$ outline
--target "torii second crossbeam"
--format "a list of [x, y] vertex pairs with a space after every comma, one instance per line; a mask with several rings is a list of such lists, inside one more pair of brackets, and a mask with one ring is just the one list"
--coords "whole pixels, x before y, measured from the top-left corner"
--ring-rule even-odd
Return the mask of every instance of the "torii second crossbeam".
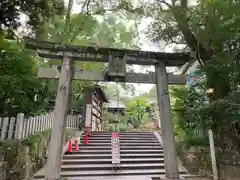
[[[89, 71], [77, 69], [75, 69], [73, 79], [77, 80], [88, 81], [99, 81], [103, 82], [110, 81], [115, 81], [113, 80], [109, 80], [106, 76], [106, 72], [102, 71]], [[120, 81], [118, 82], [135, 83], [152, 84], [156, 84], [156, 76], [155, 72], [151, 72], [147, 74], [141, 73], [126, 73], [126, 77], [124, 81]], [[38, 73], [38, 77], [41, 78], [54, 79], [58, 79], [60, 74], [57, 68], [39, 68]], [[184, 84], [186, 83], [186, 79], [184, 75], [175, 75], [171, 73], [168, 73], [168, 84]]]

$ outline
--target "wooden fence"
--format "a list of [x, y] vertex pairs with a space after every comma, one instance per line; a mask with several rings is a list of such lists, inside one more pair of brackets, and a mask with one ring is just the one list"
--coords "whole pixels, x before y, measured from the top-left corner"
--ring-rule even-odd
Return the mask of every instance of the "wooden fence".
[[[0, 140], [11, 140], [16, 139], [20, 140], [28, 137], [29, 136], [46, 130], [52, 128], [53, 123], [54, 113], [51, 113], [43, 115], [32, 117], [25, 117], [23, 113], [19, 113], [16, 117], [0, 117]], [[73, 128], [77, 128], [80, 126], [81, 120], [81, 115], [68, 115], [67, 118], [67, 127]]]

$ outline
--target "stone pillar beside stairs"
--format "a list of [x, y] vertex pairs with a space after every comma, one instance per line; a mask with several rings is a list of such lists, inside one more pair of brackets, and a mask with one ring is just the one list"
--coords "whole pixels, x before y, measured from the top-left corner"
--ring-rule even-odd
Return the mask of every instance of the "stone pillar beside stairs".
[[85, 119], [85, 123], [84, 134], [87, 135], [91, 135], [92, 127], [92, 105], [90, 104], [86, 104], [86, 110]]
[[156, 104], [155, 111], [156, 115], [155, 113], [156, 121], [156, 122], [158, 129], [161, 129], [160, 117], [158, 104]]
[[[183, 164], [177, 156], [177, 158], [179, 171], [185, 172], [189, 172], [187, 170], [183, 165]], [[154, 134], [158, 142], [162, 145], [162, 139], [160, 134], [158, 133], [160, 132], [154, 132]], [[164, 180], [172, 180], [170, 179], [165, 179], [167, 178], [163, 179]], [[182, 179], [184, 178], [180, 178], [179, 180]]]

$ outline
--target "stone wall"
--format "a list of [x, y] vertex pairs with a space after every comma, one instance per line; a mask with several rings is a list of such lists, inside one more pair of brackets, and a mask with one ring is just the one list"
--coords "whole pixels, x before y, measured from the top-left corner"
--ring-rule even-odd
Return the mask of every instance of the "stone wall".
[[[17, 180], [23, 178], [27, 180], [31, 178], [37, 171], [45, 165], [47, 158], [47, 152], [48, 146], [50, 139], [51, 134], [51, 130], [47, 130], [28, 137], [28, 138], [22, 141], [17, 140], [5, 141], [0, 141], [0, 180]], [[75, 132], [71, 130], [67, 130], [65, 136], [65, 142], [74, 135]]]
[[[212, 177], [211, 162], [210, 156], [210, 152], [208, 147], [191, 147], [187, 149], [182, 148], [178, 150], [179, 156], [184, 165], [188, 170], [190, 174], [196, 174], [205, 177]], [[218, 166], [219, 179], [222, 180], [239, 180], [240, 178], [240, 164], [236, 164], [227, 163], [229, 164], [224, 163], [224, 160], [219, 156], [217, 156]]]
[[223, 165], [225, 164], [219, 164], [219, 175], [222, 180], [239, 180], [240, 178], [240, 165], [234, 164], [236, 165], [230, 164], [226, 165], [228, 164]]

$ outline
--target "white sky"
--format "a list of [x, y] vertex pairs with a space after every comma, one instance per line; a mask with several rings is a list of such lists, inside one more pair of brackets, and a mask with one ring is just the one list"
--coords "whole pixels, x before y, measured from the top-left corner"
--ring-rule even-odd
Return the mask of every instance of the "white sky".
[[[141, 46], [141, 50], [148, 51], [160, 51], [169, 52], [173, 52], [173, 50], [172, 48], [168, 46], [162, 47], [161, 48], [153, 44], [146, 36], [146, 34], [144, 34], [144, 30], [150, 25], [151, 21], [150, 19], [144, 18], [138, 28], [139, 34], [139, 41], [142, 43], [139, 43], [143, 46]], [[136, 94], [139, 94], [149, 92], [150, 90], [154, 85], [152, 84], [135, 84], [136, 90]], [[137, 65], [134, 65], [134, 70], [137, 72], [142, 72], [141, 66]], [[153, 66], [148, 68], [149, 71], [154, 71], [154, 67]], [[170, 71], [174, 70], [171, 68], [170, 70], [169, 68], [166, 70]]]

